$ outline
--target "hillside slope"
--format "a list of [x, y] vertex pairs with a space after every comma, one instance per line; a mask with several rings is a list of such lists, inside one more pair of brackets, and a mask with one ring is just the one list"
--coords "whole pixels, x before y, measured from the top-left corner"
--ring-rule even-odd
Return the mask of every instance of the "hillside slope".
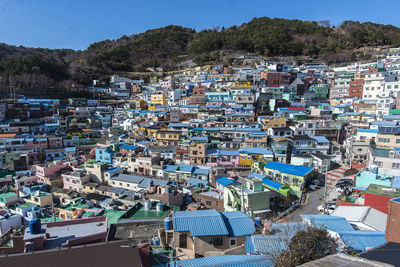
[[183, 60], [192, 60], [199, 64], [211, 63], [220, 60], [220, 50], [226, 53], [238, 51], [246, 53], [256, 53], [267, 57], [286, 56], [305, 56], [322, 59], [328, 63], [346, 62], [365, 58], [369, 56], [356, 50], [363, 47], [388, 46], [400, 46], [400, 29], [391, 25], [346, 21], [338, 28], [322, 26], [315, 22], [281, 19], [273, 19], [265, 17], [255, 19], [241, 25], [228, 28], [205, 30], [198, 32], [192, 29], [173, 25], [129, 36], [124, 36], [115, 40], [106, 40], [91, 44], [85, 51], [41, 49], [19, 47], [0, 44], [0, 92], [7, 93], [10, 81], [15, 84], [20, 93], [45, 94], [49, 93], [59, 94], [70, 93], [65, 91], [72, 86], [86, 86], [94, 79], [104, 78], [108, 75], [118, 71], [143, 71], [150, 67], [161, 67], [165, 70], [174, 70]]

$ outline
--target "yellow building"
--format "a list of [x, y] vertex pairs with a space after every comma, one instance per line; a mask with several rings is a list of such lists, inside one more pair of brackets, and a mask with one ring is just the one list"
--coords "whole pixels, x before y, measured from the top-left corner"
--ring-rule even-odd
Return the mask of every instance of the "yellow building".
[[181, 133], [176, 131], [166, 131], [162, 130], [164, 131], [159, 131], [156, 133], [157, 145], [165, 147], [170, 146], [176, 146], [178, 145]]
[[51, 194], [46, 192], [38, 191], [36, 192], [35, 192], [25, 198], [24, 197], [25, 202], [31, 203], [38, 206], [42, 207], [51, 206], [53, 203], [53, 199]]
[[89, 183], [85, 183], [82, 185], [82, 189], [83, 193], [88, 194], [92, 193], [96, 193], [96, 188], [98, 185], [97, 183], [87, 182]]
[[[165, 106], [167, 102], [166, 97], [167, 96], [163, 93], [156, 93], [151, 95], [151, 103], [154, 105], [160, 105]], [[150, 110], [150, 107], [149, 108]]]
[[235, 84], [230, 86], [230, 88], [234, 89], [235, 88], [251, 88], [250, 82], [246, 82], [248, 83], [235, 83]]
[[280, 118], [272, 119], [267, 119], [262, 121], [262, 130], [264, 130], [264, 131], [270, 128], [274, 128], [278, 127], [282, 128], [286, 127], [286, 118], [284, 117], [278, 117]]
[[354, 80], [359, 79], [364, 79], [365, 78], [365, 74], [357, 73], [355, 73], [354, 76]]

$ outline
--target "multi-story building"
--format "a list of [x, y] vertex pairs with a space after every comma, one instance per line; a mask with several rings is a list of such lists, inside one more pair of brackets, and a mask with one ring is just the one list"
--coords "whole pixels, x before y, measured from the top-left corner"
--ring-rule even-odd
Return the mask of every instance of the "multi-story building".
[[362, 98], [363, 96], [363, 90], [365, 81], [362, 79], [355, 79], [354, 81], [350, 81], [349, 84], [349, 96], [351, 97], [355, 97]]
[[375, 72], [377, 73], [370, 73], [365, 76], [364, 80], [365, 82], [363, 92], [363, 99], [366, 100], [377, 99], [379, 95], [383, 92], [384, 92], [385, 86], [385, 73], [379, 72]]

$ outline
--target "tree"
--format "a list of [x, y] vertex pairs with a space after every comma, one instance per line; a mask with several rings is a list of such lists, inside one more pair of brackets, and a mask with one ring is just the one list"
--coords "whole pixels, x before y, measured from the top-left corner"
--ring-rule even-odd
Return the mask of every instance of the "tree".
[[296, 233], [290, 241], [288, 247], [279, 254], [276, 258], [276, 266], [281, 267], [297, 266], [304, 263], [322, 258], [329, 255], [336, 253], [337, 246], [337, 240], [331, 237], [326, 229], [322, 229], [314, 227], [308, 227], [307, 229], [298, 231]]

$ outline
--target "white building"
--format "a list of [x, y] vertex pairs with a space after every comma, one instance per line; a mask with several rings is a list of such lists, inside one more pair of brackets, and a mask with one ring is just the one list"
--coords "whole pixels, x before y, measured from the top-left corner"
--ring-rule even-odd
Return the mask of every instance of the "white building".
[[363, 90], [363, 99], [369, 100], [370, 99], [377, 99], [379, 94], [380, 94], [384, 91], [385, 87], [385, 77], [384, 73], [369, 73], [364, 78], [365, 82]]

